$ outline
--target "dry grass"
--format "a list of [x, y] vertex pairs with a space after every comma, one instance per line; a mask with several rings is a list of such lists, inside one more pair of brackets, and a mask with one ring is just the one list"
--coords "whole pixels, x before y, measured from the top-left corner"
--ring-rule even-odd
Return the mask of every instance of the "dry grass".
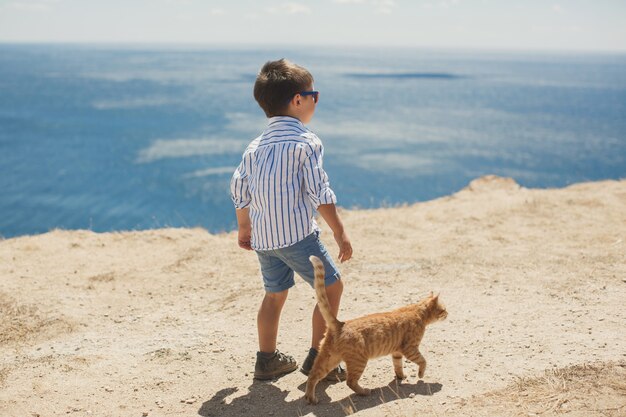
[[4, 368], [0, 368], [0, 387], [3, 386], [4, 382], [6, 379], [9, 373], [9, 368], [7, 367], [2, 367]]
[[112, 272], [108, 272], [110, 273], [106, 273], [93, 276], [89, 278], [89, 281], [94, 282], [110, 282], [115, 280], [115, 274]]
[[11, 343], [22, 342], [33, 340], [37, 340], [43, 337], [51, 337], [56, 334], [70, 332], [73, 328], [71, 323], [61, 318], [51, 317], [47, 317], [38, 310], [35, 306], [29, 305], [19, 304], [11, 297], [4, 293], [0, 293], [0, 345], [6, 345]]
[[574, 416], [626, 416], [626, 362], [610, 363], [593, 363], [571, 366], [563, 368], [546, 370], [542, 376], [518, 379], [515, 383], [501, 390], [495, 391], [470, 400], [470, 405], [489, 413], [495, 408], [507, 411], [502, 415], [523, 416], [567, 415]]

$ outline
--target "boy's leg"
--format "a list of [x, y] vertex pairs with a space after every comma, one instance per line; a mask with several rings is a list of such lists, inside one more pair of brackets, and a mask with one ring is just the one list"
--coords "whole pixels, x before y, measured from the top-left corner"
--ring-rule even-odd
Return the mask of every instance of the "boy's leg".
[[[326, 324], [317, 304], [313, 311], [312, 322], [312, 338], [311, 347], [307, 356], [302, 366], [301, 372], [307, 375], [310, 371], [317, 356], [326, 328]], [[341, 279], [325, 287], [333, 315], [337, 316], [341, 297], [343, 289], [343, 285]], [[345, 380], [345, 372], [342, 367], [338, 367], [327, 375], [324, 379], [328, 381], [340, 381]]]
[[272, 353], [276, 351], [276, 344], [281, 312], [287, 298], [288, 290], [276, 293], [266, 292], [257, 316], [257, 322], [259, 342], [259, 352]]
[[281, 311], [288, 294], [288, 289], [277, 293], [267, 292], [264, 298], [258, 313], [257, 320], [259, 339], [259, 352], [257, 352], [257, 360], [255, 366], [254, 378], [264, 380], [276, 378], [293, 371], [297, 368], [297, 364], [293, 357], [284, 354], [276, 349], [276, 344]]
[[[307, 283], [314, 287], [314, 270], [309, 258], [312, 255], [316, 256], [324, 262], [326, 291], [332, 313], [337, 316], [343, 288], [339, 272], [331, 257], [319, 238], [318, 232], [311, 234], [301, 241], [289, 247], [279, 249], [275, 251], [278, 257], [294, 271], [298, 273]], [[320, 312], [316, 305], [313, 313], [312, 322], [312, 339], [310, 351], [302, 366], [301, 371], [307, 375], [312, 366], [325, 331], [326, 325]], [[332, 374], [332, 380], [345, 379], [345, 373], [341, 368], [337, 368]]]
[[297, 364], [293, 357], [283, 354], [276, 349], [278, 331], [281, 313], [288, 294], [288, 289], [294, 285], [293, 272], [286, 264], [269, 252], [257, 251], [263, 277], [264, 285], [266, 292], [257, 316], [257, 322], [259, 349], [255, 366], [254, 378], [265, 380], [279, 377], [297, 369]]
[[[312, 334], [311, 347], [318, 351], [326, 329], [326, 324], [316, 303], [312, 317]], [[336, 318], [338, 313], [343, 288], [343, 284], [341, 280], [338, 280], [333, 283], [325, 287], [332, 313]]]

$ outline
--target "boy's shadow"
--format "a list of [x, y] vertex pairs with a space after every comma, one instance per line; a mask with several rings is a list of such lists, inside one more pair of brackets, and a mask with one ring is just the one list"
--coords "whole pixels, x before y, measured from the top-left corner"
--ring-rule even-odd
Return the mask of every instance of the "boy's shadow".
[[[228, 402], [226, 398], [237, 392], [238, 388], [226, 388], [219, 391], [210, 399], [202, 404], [197, 413], [202, 417], [261, 415], [272, 415], [277, 417], [298, 416], [305, 415], [312, 412], [319, 417], [331, 417], [351, 414], [358, 411], [375, 407], [391, 401], [408, 398], [411, 394], [429, 396], [440, 391], [443, 385], [437, 383], [426, 383], [421, 380], [414, 384], [400, 383], [394, 378], [388, 385], [373, 389], [370, 396], [364, 397], [353, 394], [333, 403], [325, 391], [329, 384], [321, 381], [317, 388], [317, 393], [319, 404], [314, 406], [308, 405], [303, 397], [290, 401], [286, 401], [289, 392], [281, 390], [271, 383], [255, 381], [248, 389], [248, 394], [236, 397]], [[297, 387], [301, 391], [305, 390], [306, 382]]]

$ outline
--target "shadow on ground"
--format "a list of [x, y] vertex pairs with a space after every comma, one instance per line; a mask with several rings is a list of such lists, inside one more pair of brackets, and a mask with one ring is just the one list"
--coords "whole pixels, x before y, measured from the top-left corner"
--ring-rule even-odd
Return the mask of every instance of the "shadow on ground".
[[[348, 415], [358, 411], [379, 406], [385, 403], [401, 399], [407, 399], [412, 394], [426, 396], [432, 395], [442, 390], [442, 385], [438, 383], [426, 383], [421, 380], [414, 384], [400, 383], [394, 379], [389, 384], [372, 390], [372, 394], [366, 398], [353, 394], [340, 400], [332, 402], [329, 396], [325, 393], [329, 383], [320, 383], [317, 388], [317, 395], [320, 403], [314, 406], [308, 405], [303, 397], [290, 401], [286, 401], [289, 392], [281, 390], [271, 383], [255, 381], [244, 395], [235, 396], [239, 388], [226, 388], [219, 391], [210, 399], [202, 404], [197, 414], [204, 417], [259, 415], [270, 415], [279, 417], [300, 416], [312, 413], [319, 417], [330, 417]], [[306, 382], [297, 387], [301, 392], [305, 390]]]

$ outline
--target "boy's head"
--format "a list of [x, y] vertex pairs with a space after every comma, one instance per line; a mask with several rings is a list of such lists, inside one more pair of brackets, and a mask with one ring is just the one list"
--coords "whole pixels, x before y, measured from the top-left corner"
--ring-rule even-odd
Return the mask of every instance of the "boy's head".
[[317, 95], [299, 95], [303, 92], [310, 92], [313, 87], [313, 78], [308, 70], [285, 59], [275, 61], [268, 61], [261, 69], [256, 79], [254, 87], [254, 97], [265, 113], [267, 117], [282, 115], [287, 115], [300, 118], [305, 124], [309, 120], [302, 120], [303, 117], [310, 120], [314, 110], [314, 106], [317, 101]]

